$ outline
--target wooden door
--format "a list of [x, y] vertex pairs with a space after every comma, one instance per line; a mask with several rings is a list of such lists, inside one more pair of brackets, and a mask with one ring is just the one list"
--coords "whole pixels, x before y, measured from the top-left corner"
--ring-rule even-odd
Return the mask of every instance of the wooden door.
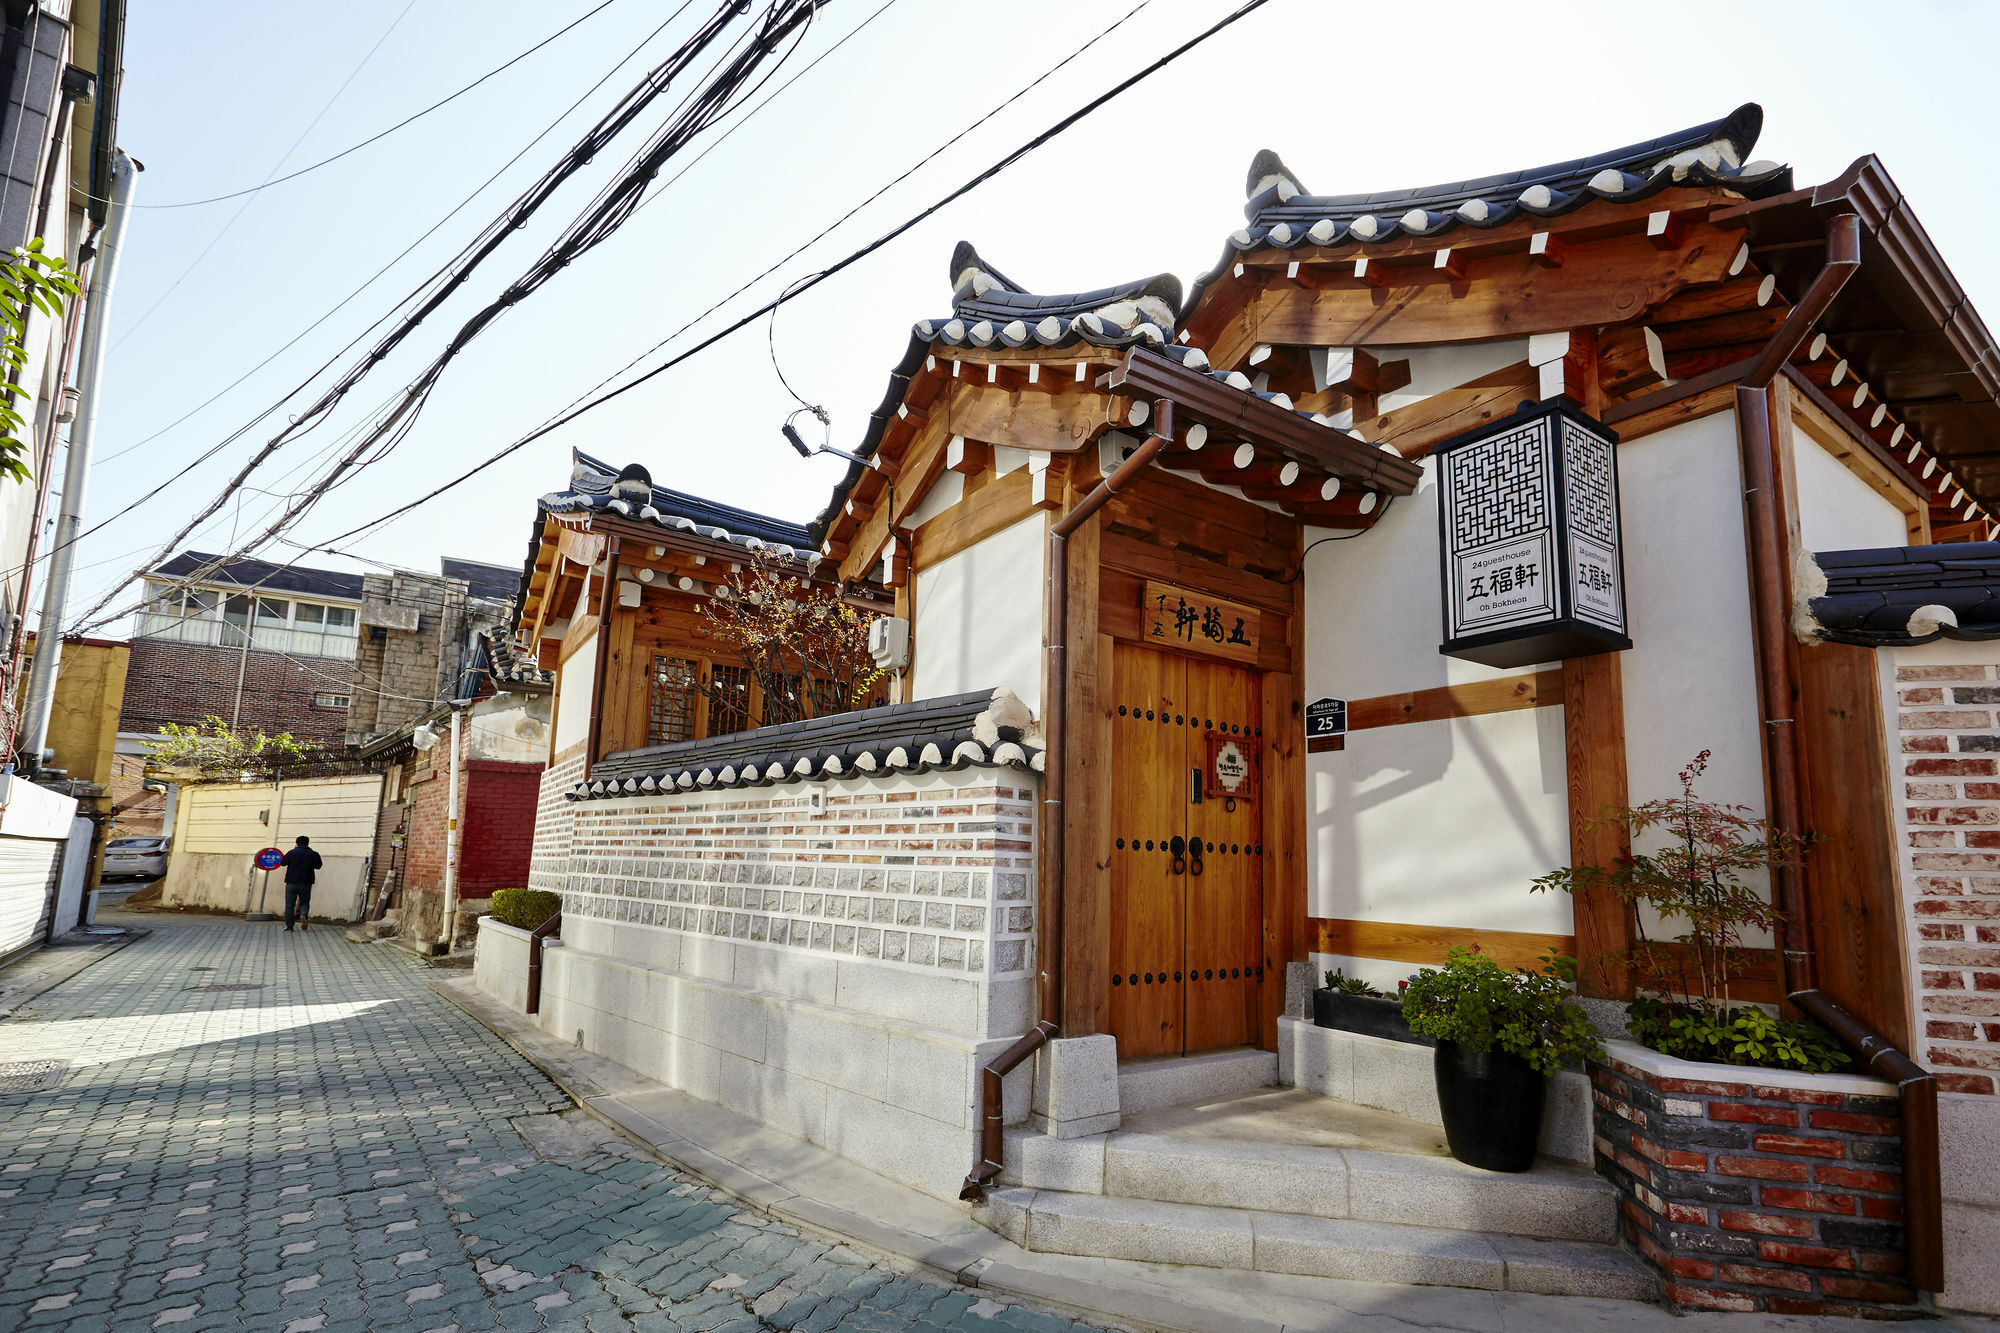
[[1113, 662], [1111, 957], [1111, 1018], [1121, 1057], [1184, 1053], [1256, 1041], [1257, 985], [1262, 970], [1261, 825], [1257, 799], [1221, 797], [1208, 770], [1211, 733], [1229, 736], [1254, 763], [1261, 746], [1258, 680], [1254, 673], [1224, 664], [1119, 643]]
[[[1210, 736], [1227, 737], [1254, 765], [1261, 749], [1261, 698], [1255, 674], [1220, 662], [1187, 659], [1190, 752], [1182, 770], [1191, 795], [1187, 809], [1190, 856], [1185, 890], [1188, 987], [1186, 996], [1185, 1049], [1192, 1051], [1255, 1042], [1262, 961], [1262, 824], [1259, 800], [1249, 795], [1230, 797], [1217, 783], [1210, 761]], [[1202, 771], [1201, 801], [1192, 801], [1193, 771]]]

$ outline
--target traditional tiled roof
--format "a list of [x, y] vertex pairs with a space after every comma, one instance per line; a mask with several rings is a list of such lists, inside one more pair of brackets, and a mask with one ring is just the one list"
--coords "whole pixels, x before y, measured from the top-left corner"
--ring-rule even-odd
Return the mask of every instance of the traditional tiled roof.
[[2000, 541], [1819, 552], [1813, 557], [1826, 578], [1825, 592], [1809, 599], [1810, 612], [1819, 638], [1874, 647], [1913, 645], [1944, 637], [1963, 640], [2000, 639]]
[[772, 547], [782, 554], [810, 554], [814, 546], [806, 529], [800, 525], [653, 485], [648, 469], [635, 463], [621, 469], [575, 450], [569, 487], [540, 497], [541, 510], [554, 514], [610, 512], [672, 530], [680, 530], [753, 549]]
[[362, 595], [363, 575], [278, 564], [250, 558], [238, 558], [209, 569], [226, 558], [218, 555], [186, 550], [148, 572], [157, 577], [192, 578], [193, 583], [238, 586], [267, 594], [290, 593], [296, 595], [358, 602]]
[[1002, 689], [904, 703], [727, 735], [623, 752], [594, 765], [589, 782], [573, 787], [567, 796], [576, 800], [836, 778], [882, 776], [971, 767], [1007, 767], [1040, 772], [1043, 746], [1026, 706], [1008, 690]]
[[[1203, 349], [1176, 342], [1176, 307], [1182, 294], [1179, 280], [1170, 273], [1082, 293], [1043, 295], [1029, 293], [983, 260], [969, 242], [959, 241], [952, 255], [953, 315], [917, 322], [903, 359], [892, 372], [882, 401], [871, 415], [866, 434], [854, 453], [870, 459], [907, 396], [909, 384], [931, 357], [950, 358], [956, 349], [1017, 348], [1054, 351], [1078, 347], [1121, 349], [1142, 345], [1248, 393], [1252, 380], [1238, 372], [1214, 372]], [[822, 540], [863, 470], [853, 464], [836, 488], [828, 505], [810, 526], [812, 541]], [[1291, 400], [1284, 395], [1258, 391], [1258, 396], [1291, 408]]]
[[1083, 343], [1101, 347], [1125, 347], [1137, 342], [1171, 344], [1182, 290], [1179, 280], [1169, 273], [1087, 292], [1056, 295], [1032, 295], [983, 260], [969, 242], [959, 241], [951, 259], [952, 315], [946, 318], [921, 320], [914, 328], [915, 338], [926, 345], [1024, 348], [1061, 348]]
[[518, 569], [459, 558], [443, 557], [440, 561], [440, 570], [444, 577], [461, 579], [468, 582], [471, 597], [492, 600], [505, 600], [513, 596], [519, 579]]
[[547, 688], [553, 683], [553, 673], [539, 667], [533, 658], [523, 655], [513, 647], [506, 634], [495, 631], [482, 631], [478, 637], [473, 666], [488, 673], [497, 687], [534, 690]]
[[1491, 229], [1524, 215], [1554, 218], [1598, 200], [1639, 201], [1672, 186], [1720, 186], [1754, 198], [1792, 189], [1791, 169], [1771, 161], [1745, 161], [1756, 142], [1764, 117], [1760, 106], [1750, 102], [1724, 118], [1655, 139], [1564, 162], [1426, 187], [1334, 196], [1312, 195], [1274, 151], [1264, 149], [1253, 158], [1246, 184], [1246, 226], [1233, 233], [1221, 267], [1197, 281], [1188, 301], [1191, 309], [1205, 287], [1224, 272], [1236, 255], [1270, 247], [1333, 246], [1345, 243], [1378, 244], [1404, 236], [1437, 237], [1463, 227]]

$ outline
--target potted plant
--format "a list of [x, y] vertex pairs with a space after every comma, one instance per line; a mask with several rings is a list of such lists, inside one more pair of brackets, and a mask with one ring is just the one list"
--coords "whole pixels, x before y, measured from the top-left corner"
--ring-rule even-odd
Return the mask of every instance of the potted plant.
[[1352, 1032], [1401, 1042], [1431, 1046], [1436, 1044], [1430, 1038], [1414, 1035], [1404, 1017], [1401, 998], [1388, 996], [1363, 979], [1346, 977], [1340, 968], [1324, 973], [1325, 987], [1313, 991], [1313, 1019], [1315, 1026]]
[[1539, 971], [1505, 970], [1478, 949], [1452, 948], [1442, 969], [1422, 969], [1404, 991], [1403, 1012], [1413, 1033], [1436, 1040], [1434, 1074], [1447, 1143], [1456, 1159], [1492, 1171], [1522, 1172], [1534, 1165], [1548, 1078], [1564, 1066], [1596, 1054], [1601, 1046], [1587, 1015], [1568, 1001], [1575, 977], [1575, 960], [1550, 952]]
[[1671, 941], [1647, 937], [1644, 912], [1633, 912], [1637, 944], [1619, 955], [1632, 965], [1642, 995], [1626, 1008], [1632, 1038], [1663, 1054], [1694, 1061], [1818, 1072], [1835, 1072], [1851, 1062], [1834, 1037], [1816, 1024], [1783, 1020], [1754, 1005], [1736, 1003], [1731, 986], [1746, 970], [1751, 953], [1742, 942], [1746, 930], [1771, 931], [1785, 920], [1760, 887], [1745, 877], [1801, 859], [1806, 843], [1743, 807], [1702, 801], [1694, 789], [1711, 756], [1705, 749], [1679, 774], [1680, 794], [1635, 806], [1611, 808], [1585, 826], [1622, 829], [1632, 845], [1658, 844], [1659, 850], [1621, 855], [1611, 866], [1569, 866], [1534, 881], [1535, 891], [1605, 891], [1657, 918], [1686, 925]]

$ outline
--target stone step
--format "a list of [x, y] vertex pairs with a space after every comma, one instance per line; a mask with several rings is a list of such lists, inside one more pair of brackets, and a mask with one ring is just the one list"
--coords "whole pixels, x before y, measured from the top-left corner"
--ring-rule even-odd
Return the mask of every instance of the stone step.
[[1639, 1261], [1610, 1245], [1408, 1225], [1002, 1186], [991, 1191], [979, 1214], [988, 1226], [1027, 1249], [1047, 1253], [1389, 1283], [1430, 1285], [1637, 1300], [1655, 1299], [1657, 1282]]
[[1121, 1131], [1062, 1141], [1029, 1131], [1013, 1131], [1006, 1136], [1004, 1180], [1027, 1188], [1343, 1220], [1589, 1242], [1613, 1242], [1617, 1235], [1617, 1198], [1609, 1184], [1584, 1168], [1543, 1158], [1530, 1173], [1490, 1173], [1443, 1156], [1298, 1144]]
[[1184, 1057], [1160, 1057], [1120, 1063], [1118, 1070], [1119, 1110], [1126, 1115], [1165, 1107], [1191, 1105], [1212, 1100], [1220, 1100], [1256, 1089], [1274, 1086], [1278, 1083], [1278, 1054], [1244, 1047]]

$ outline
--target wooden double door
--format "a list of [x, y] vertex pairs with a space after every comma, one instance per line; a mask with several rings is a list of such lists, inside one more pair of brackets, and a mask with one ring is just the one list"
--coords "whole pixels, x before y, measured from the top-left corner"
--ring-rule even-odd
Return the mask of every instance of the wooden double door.
[[[1115, 646], [1112, 677], [1111, 1017], [1120, 1057], [1185, 1053], [1256, 1042], [1264, 955], [1262, 921], [1263, 827], [1259, 797], [1251, 793], [1263, 748], [1259, 676], [1225, 662], [1120, 643]], [[1247, 783], [1240, 777], [1245, 763], [1253, 770]]]

